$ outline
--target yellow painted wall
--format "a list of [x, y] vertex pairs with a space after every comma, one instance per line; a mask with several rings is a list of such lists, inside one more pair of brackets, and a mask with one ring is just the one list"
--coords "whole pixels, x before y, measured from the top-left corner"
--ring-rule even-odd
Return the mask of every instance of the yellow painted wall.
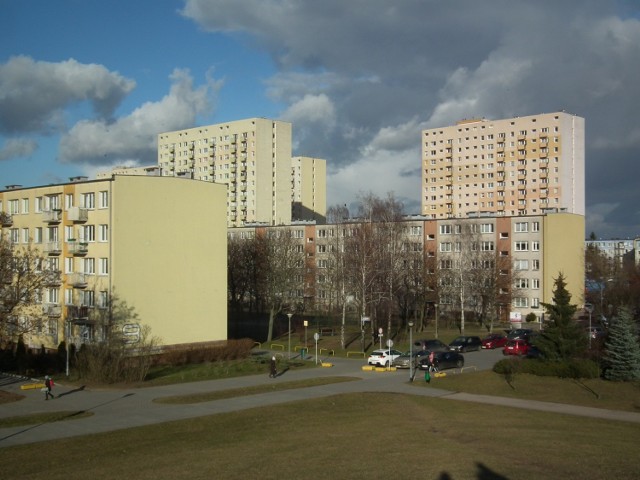
[[571, 295], [571, 303], [580, 306], [584, 303], [584, 280], [585, 276], [584, 259], [584, 244], [585, 218], [581, 215], [565, 213], [551, 213], [543, 217], [543, 277], [543, 302], [551, 303], [553, 295], [554, 281], [558, 276], [560, 272], [564, 275], [568, 290]]
[[141, 323], [150, 326], [154, 336], [158, 336], [164, 345], [221, 340], [227, 337], [226, 281], [227, 277], [226, 244], [226, 185], [166, 177], [116, 176], [113, 182], [111, 231], [112, 253], [112, 286], [115, 295], [135, 309]]

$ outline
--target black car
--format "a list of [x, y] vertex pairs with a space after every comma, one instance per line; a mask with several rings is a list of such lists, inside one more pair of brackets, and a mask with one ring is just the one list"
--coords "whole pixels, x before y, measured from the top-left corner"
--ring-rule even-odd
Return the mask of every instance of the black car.
[[449, 349], [460, 352], [477, 351], [481, 349], [482, 343], [480, 337], [476, 336], [460, 336], [455, 339], [449, 344]]
[[424, 340], [420, 340], [414, 343], [414, 345], [422, 350], [437, 352], [449, 351], [449, 346], [441, 341], [437, 339], [426, 339]]
[[507, 330], [507, 338], [510, 340], [516, 340], [520, 339], [529, 341], [534, 334], [534, 332], [532, 329], [522, 328], [516, 328], [518, 329]]
[[[435, 352], [434, 361], [435, 366], [440, 370], [454, 368], [462, 368], [464, 365], [464, 356], [458, 352], [452, 351]], [[428, 357], [422, 357], [420, 360], [419, 368], [423, 370], [428, 370], [430, 363]]]

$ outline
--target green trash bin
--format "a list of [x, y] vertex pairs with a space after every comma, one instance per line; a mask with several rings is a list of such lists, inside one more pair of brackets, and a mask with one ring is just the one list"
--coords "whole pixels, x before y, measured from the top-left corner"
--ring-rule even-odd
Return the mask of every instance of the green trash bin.
[[301, 348], [300, 353], [301, 359], [305, 359], [307, 353], [307, 349], [305, 348]]

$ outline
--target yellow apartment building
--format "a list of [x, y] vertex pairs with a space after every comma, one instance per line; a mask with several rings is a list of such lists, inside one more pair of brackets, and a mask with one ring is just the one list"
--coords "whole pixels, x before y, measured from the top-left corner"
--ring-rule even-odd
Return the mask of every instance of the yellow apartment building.
[[292, 210], [292, 220], [298, 220], [316, 221], [318, 223], [324, 223], [326, 218], [326, 161], [322, 159], [300, 156], [292, 157], [291, 179], [292, 189], [292, 196], [291, 200]]
[[422, 188], [421, 195], [422, 213], [430, 218], [459, 218], [474, 213], [487, 213], [499, 216], [538, 215], [551, 208], [581, 215], [585, 215], [585, 127], [583, 118], [563, 112], [544, 114], [498, 120], [476, 119], [459, 121], [456, 125], [423, 130], [421, 143], [422, 169]]
[[47, 318], [42, 328], [24, 340], [31, 347], [56, 348], [65, 338], [78, 345], [84, 342], [100, 341], [102, 335], [99, 318], [103, 318], [111, 303], [126, 305], [136, 313], [128, 332], [134, 334], [138, 325], [147, 325], [164, 346], [225, 340], [227, 335], [226, 280], [226, 188], [221, 185], [169, 177], [115, 175], [107, 179], [91, 180], [79, 176], [64, 184], [27, 188], [15, 186], [0, 191], [0, 211], [4, 211], [1, 234], [17, 246], [31, 244], [46, 255], [49, 269], [57, 273], [41, 295], [43, 317]]
[[[506, 322], [516, 314], [523, 319], [532, 311], [540, 321], [543, 317], [544, 309], [541, 303], [552, 303], [554, 283], [559, 274], [563, 273], [573, 304], [582, 305], [584, 301], [584, 216], [560, 211], [550, 210], [543, 214], [536, 215], [498, 216], [480, 215], [456, 219], [432, 219], [425, 216], [410, 217], [400, 222], [403, 235], [403, 250], [417, 252], [431, 274], [443, 277], [473, 251], [480, 251], [492, 255], [497, 263], [501, 258], [499, 275], [509, 275], [509, 282], [497, 293], [502, 300], [498, 314], [500, 320]], [[322, 311], [341, 304], [339, 298], [341, 294], [332, 283], [331, 265], [335, 260], [334, 252], [343, 248], [345, 238], [358, 230], [360, 222], [349, 222], [338, 224], [293, 224], [286, 227], [305, 257], [304, 269], [299, 278], [299, 287], [291, 290], [291, 303], [305, 305], [305, 311]], [[457, 299], [444, 289], [437, 288], [431, 296], [442, 314], [457, 309]], [[229, 229], [229, 238], [251, 239], [260, 231], [267, 231], [277, 227], [251, 226]], [[472, 288], [464, 294], [467, 307], [473, 304], [475, 292]], [[465, 241], [462, 232], [475, 231], [473, 241]]]

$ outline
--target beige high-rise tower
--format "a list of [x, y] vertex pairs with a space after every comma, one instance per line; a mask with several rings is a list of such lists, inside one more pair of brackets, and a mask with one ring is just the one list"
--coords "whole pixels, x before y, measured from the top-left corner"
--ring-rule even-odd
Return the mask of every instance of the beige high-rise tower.
[[536, 215], [551, 209], [585, 215], [585, 127], [583, 118], [563, 112], [552, 113], [498, 120], [475, 119], [459, 121], [456, 125], [422, 131], [422, 184], [421, 195], [422, 213], [431, 218], [457, 218], [477, 214], [489, 214], [497, 216]]
[[292, 196], [291, 200], [292, 210], [292, 220], [311, 220], [320, 223], [324, 223], [326, 218], [326, 160], [309, 157], [292, 157], [291, 178]]
[[265, 223], [270, 225], [289, 224], [291, 220], [291, 175], [292, 127], [290, 123], [262, 118], [252, 118], [243, 120], [162, 133], [158, 135], [158, 165], [162, 168], [162, 176], [176, 176], [227, 184], [227, 222], [229, 226], [240, 226], [253, 223]]

